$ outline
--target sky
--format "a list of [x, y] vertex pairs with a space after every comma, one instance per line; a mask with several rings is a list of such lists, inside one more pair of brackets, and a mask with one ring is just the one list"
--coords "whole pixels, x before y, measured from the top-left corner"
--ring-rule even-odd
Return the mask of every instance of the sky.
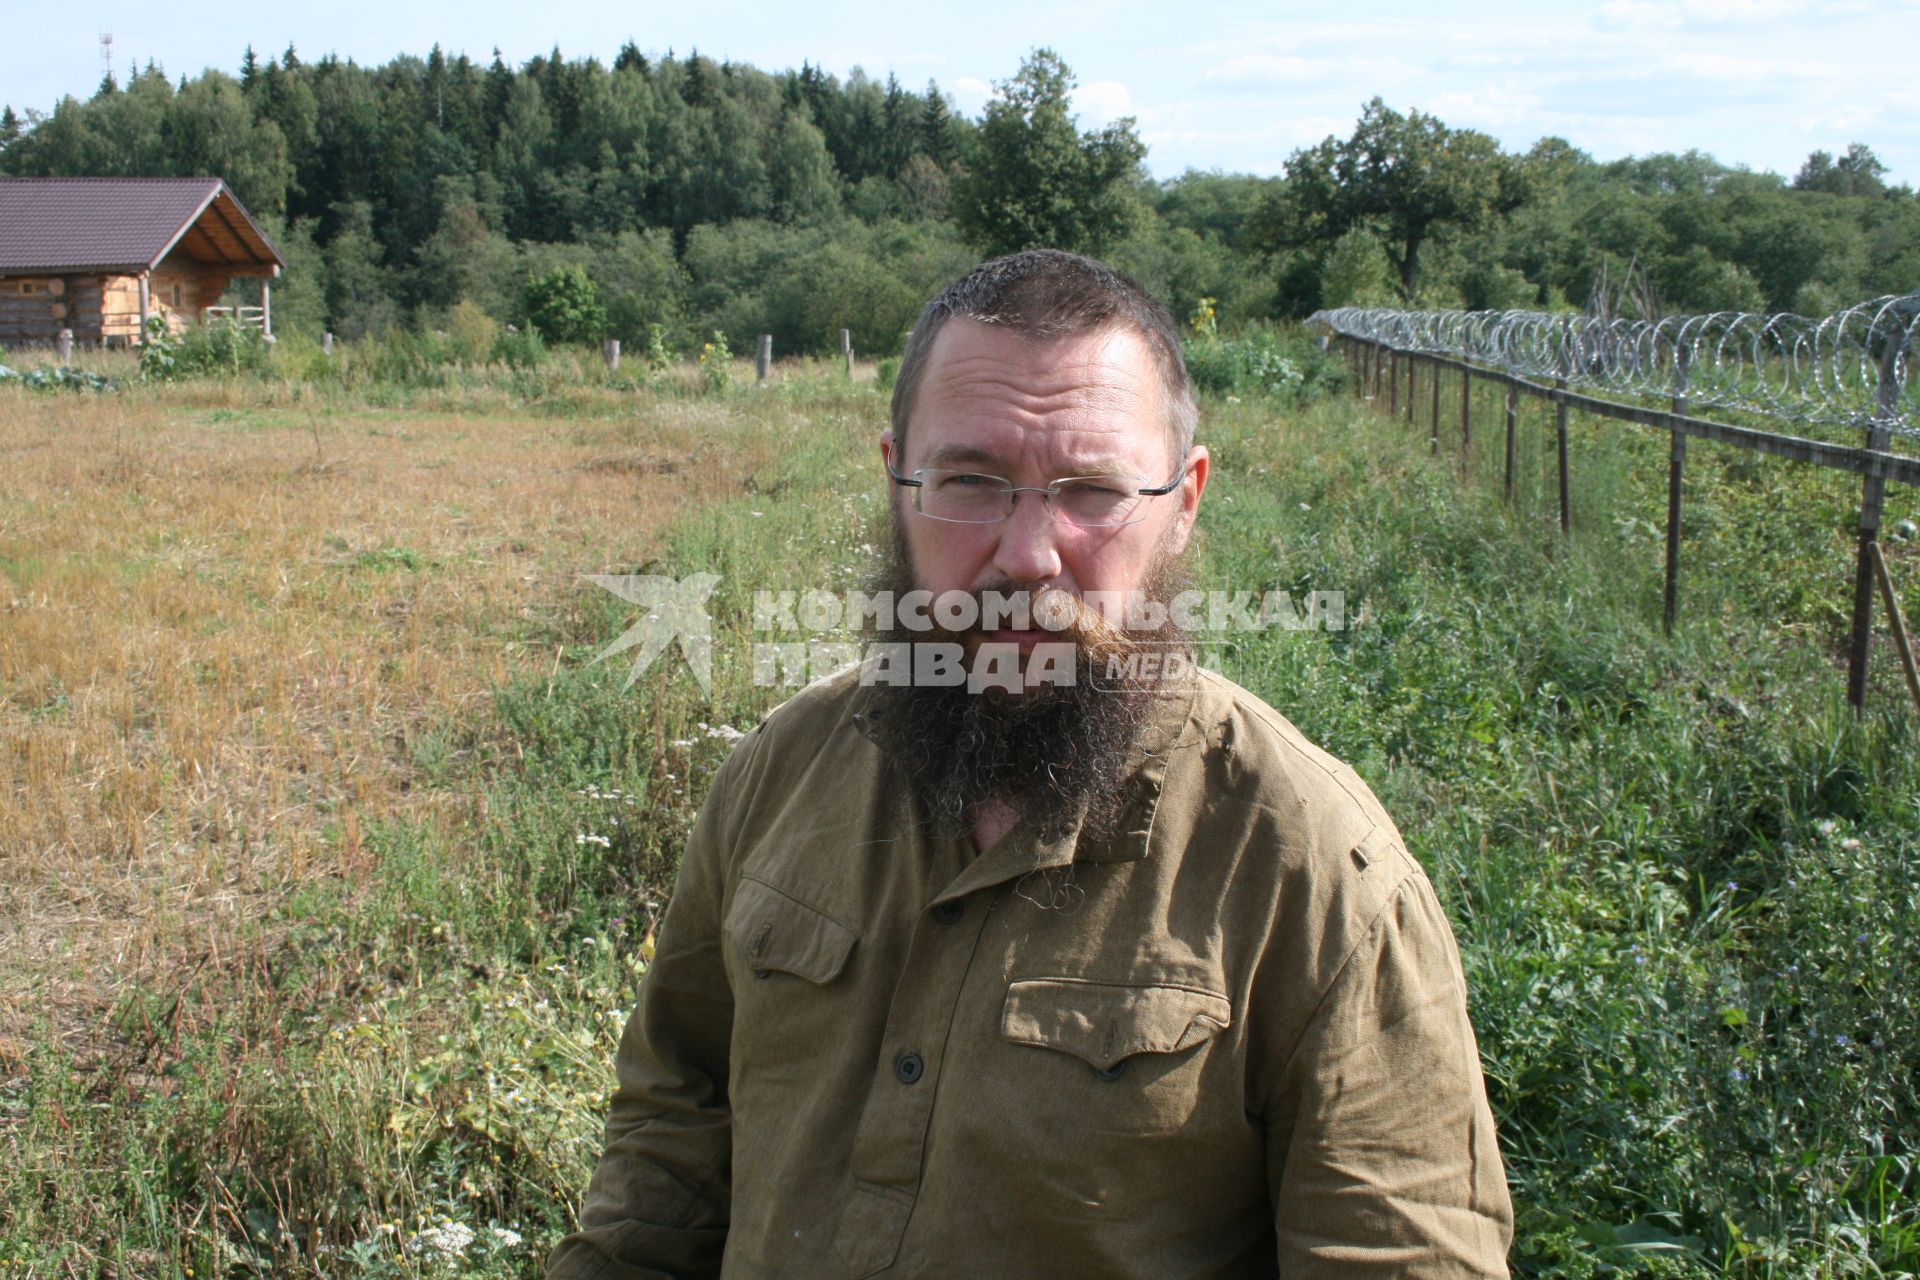
[[1398, 111], [1420, 108], [1454, 127], [1484, 130], [1512, 151], [1556, 135], [1600, 160], [1698, 148], [1725, 163], [1792, 176], [1814, 149], [1840, 154], [1851, 141], [1871, 145], [1895, 182], [1920, 183], [1920, 0], [1532, 0], [1268, 3], [1149, 0], [986, 0], [961, 6], [844, 0], [814, 7], [741, 0], [722, 6], [572, 0], [565, 5], [332, 0], [327, 4], [249, 6], [199, 3], [46, 6], [43, 0], [0, 0], [0, 103], [47, 111], [61, 95], [90, 96], [102, 76], [99, 35], [110, 29], [119, 68], [154, 60], [175, 77], [211, 66], [235, 72], [248, 45], [264, 56], [295, 45], [304, 60], [331, 52], [367, 65], [441, 46], [487, 63], [496, 47], [514, 64], [551, 50], [609, 61], [627, 39], [649, 54], [692, 50], [774, 71], [811, 62], [843, 77], [857, 65], [881, 80], [890, 72], [917, 90], [934, 80], [972, 117], [1033, 47], [1052, 47], [1075, 71], [1081, 127], [1133, 116], [1155, 177], [1171, 178], [1190, 168], [1277, 175], [1294, 149], [1349, 132], [1366, 103], [1377, 94]]

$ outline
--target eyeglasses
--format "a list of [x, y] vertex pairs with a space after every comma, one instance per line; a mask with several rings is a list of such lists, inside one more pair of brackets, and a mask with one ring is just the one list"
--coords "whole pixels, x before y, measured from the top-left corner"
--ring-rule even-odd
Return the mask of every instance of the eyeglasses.
[[1165, 486], [1149, 487], [1144, 476], [1102, 476], [1062, 478], [1044, 486], [1015, 486], [1003, 477], [972, 472], [938, 469], [916, 469], [909, 478], [887, 468], [893, 483], [912, 488], [914, 511], [929, 518], [953, 523], [988, 524], [1004, 521], [1012, 515], [1019, 492], [1039, 492], [1052, 518], [1075, 528], [1095, 528], [1128, 525], [1146, 518], [1149, 498], [1173, 492], [1186, 478], [1186, 468]]

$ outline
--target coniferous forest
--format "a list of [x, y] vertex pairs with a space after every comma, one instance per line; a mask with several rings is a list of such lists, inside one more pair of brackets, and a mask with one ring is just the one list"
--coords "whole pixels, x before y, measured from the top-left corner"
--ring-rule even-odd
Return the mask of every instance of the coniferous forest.
[[223, 175], [292, 264], [276, 292], [276, 327], [357, 337], [401, 326], [438, 326], [462, 301], [503, 323], [526, 323], [530, 282], [577, 266], [594, 286], [586, 329], [641, 344], [655, 323], [682, 348], [711, 331], [773, 334], [780, 353], [827, 351], [845, 326], [862, 353], [891, 351], [929, 290], [987, 253], [1045, 243], [1105, 254], [1187, 316], [1205, 296], [1226, 324], [1304, 316], [1320, 306], [1389, 301], [1471, 308], [1582, 306], [1597, 276], [1634, 267], [1668, 313], [1714, 310], [1824, 311], [1868, 296], [1920, 287], [1920, 203], [1861, 142], [1811, 154], [1793, 178], [1731, 166], [1694, 150], [1599, 162], [1558, 137], [1509, 153], [1490, 137], [1375, 98], [1361, 106], [1352, 134], [1295, 152], [1283, 177], [1196, 171], [1155, 181], [1131, 120], [1083, 132], [1069, 106], [1073, 72], [1052, 50], [1034, 50], [976, 119], [965, 118], [933, 82], [920, 89], [855, 70], [843, 80], [810, 65], [772, 72], [689, 53], [646, 54], [629, 43], [608, 63], [555, 51], [517, 66], [431, 51], [373, 67], [286, 51], [176, 80], [152, 63], [85, 100], [0, 111], [0, 172], [17, 175]]

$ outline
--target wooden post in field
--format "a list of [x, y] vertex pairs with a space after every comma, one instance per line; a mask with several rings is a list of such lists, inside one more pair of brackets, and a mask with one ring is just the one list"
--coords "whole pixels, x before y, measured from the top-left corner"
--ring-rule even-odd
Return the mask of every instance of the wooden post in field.
[[1406, 419], [1410, 427], [1417, 422], [1416, 413], [1416, 395], [1418, 364], [1418, 357], [1410, 351], [1407, 356]]
[[259, 282], [259, 304], [261, 312], [261, 320], [262, 336], [270, 341], [273, 337], [271, 310], [270, 277], [262, 276]]
[[1564, 320], [1562, 328], [1563, 340], [1558, 362], [1560, 371], [1555, 380], [1555, 386], [1562, 395], [1556, 397], [1556, 431], [1561, 531], [1565, 534], [1570, 531], [1570, 497], [1568, 443], [1568, 408], [1563, 394], [1568, 389], [1568, 375], [1571, 370], [1571, 320]]
[[850, 378], [853, 372], [853, 354], [850, 331], [844, 327], [840, 332], [840, 344], [845, 374]]
[[333, 353], [334, 335], [331, 331], [323, 332], [321, 344], [321, 349], [324, 356], [330, 359]]
[[1461, 468], [1463, 477], [1468, 473], [1470, 458], [1471, 430], [1471, 394], [1472, 390], [1471, 371], [1463, 365], [1460, 372], [1461, 382]]
[[756, 361], [756, 373], [758, 382], [766, 382], [770, 372], [772, 356], [772, 338], [770, 334], [761, 334], [758, 338]]
[[616, 373], [620, 367], [621, 357], [621, 341], [616, 338], [610, 338], [603, 341], [602, 348], [603, 360], [609, 373]]
[[64, 368], [70, 364], [73, 342], [73, 334], [71, 328], [63, 328], [58, 331], [56, 342], [56, 351], [59, 365]]
[[1388, 396], [1389, 417], [1396, 416], [1398, 411], [1397, 405], [1398, 395], [1398, 352], [1389, 347], [1387, 354], [1386, 376]]
[[[1858, 715], [1864, 708], [1872, 622], [1872, 595], [1874, 588], [1874, 561], [1879, 551], [1877, 544], [1885, 486], [1884, 476], [1872, 474], [1865, 477], [1858, 528], [1858, 553], [1848, 673], [1848, 700]], [[1898, 390], [1895, 379], [1899, 359], [1906, 342], [1906, 333], [1897, 327], [1885, 335], [1885, 346], [1879, 362], [1876, 418], [1867, 427], [1866, 448], [1877, 451], [1886, 451], [1889, 441], [1888, 423], [1896, 416]]]
[[1517, 427], [1518, 386], [1510, 381], [1507, 386], [1505, 410], [1505, 464], [1503, 492], [1505, 501], [1510, 505], [1513, 500]]
[[142, 273], [138, 279], [139, 329], [139, 340], [143, 346], [148, 339], [147, 326], [151, 311], [150, 283], [147, 273]]
[[[1681, 430], [1672, 429], [1670, 444], [1669, 483], [1666, 543], [1666, 559], [1663, 604], [1663, 625], [1666, 633], [1672, 634], [1677, 614], [1677, 590], [1680, 552], [1683, 473], [1688, 438]], [[1685, 415], [1688, 411], [1687, 389], [1690, 367], [1690, 348], [1680, 347], [1675, 352], [1675, 382], [1671, 404], [1674, 415]]]

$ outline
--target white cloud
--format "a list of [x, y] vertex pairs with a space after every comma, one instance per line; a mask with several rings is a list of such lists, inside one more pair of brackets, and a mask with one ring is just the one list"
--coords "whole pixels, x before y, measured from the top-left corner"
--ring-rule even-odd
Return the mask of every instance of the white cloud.
[[1604, 30], [1626, 31], [1671, 29], [1681, 26], [1685, 16], [1680, 7], [1670, 3], [1654, 3], [1647, 0], [1608, 0], [1595, 12], [1595, 25]]
[[950, 89], [957, 108], [964, 115], [977, 116], [994, 96], [993, 86], [985, 80], [973, 77], [959, 77], [953, 81]]
[[1545, 103], [1539, 94], [1496, 84], [1467, 90], [1444, 93], [1434, 98], [1425, 109], [1452, 126], [1491, 130], [1538, 124], [1543, 115]]
[[1124, 116], [1139, 117], [1142, 113], [1134, 107], [1132, 96], [1126, 84], [1111, 80], [1100, 80], [1081, 85], [1072, 93], [1072, 107], [1079, 116], [1082, 127], [1097, 127]]
[[1403, 83], [1424, 76], [1422, 68], [1394, 57], [1303, 57], [1269, 54], [1244, 54], [1209, 68], [1202, 74], [1206, 80], [1228, 84], [1273, 84], [1286, 85], [1317, 84], [1343, 79], [1356, 84], [1378, 86]]
[[1713, 53], [1672, 53], [1665, 58], [1666, 63], [1698, 79], [1756, 84], [1777, 83], [1783, 80], [1840, 80], [1853, 73], [1847, 69], [1834, 64], [1793, 59], [1749, 58]]

